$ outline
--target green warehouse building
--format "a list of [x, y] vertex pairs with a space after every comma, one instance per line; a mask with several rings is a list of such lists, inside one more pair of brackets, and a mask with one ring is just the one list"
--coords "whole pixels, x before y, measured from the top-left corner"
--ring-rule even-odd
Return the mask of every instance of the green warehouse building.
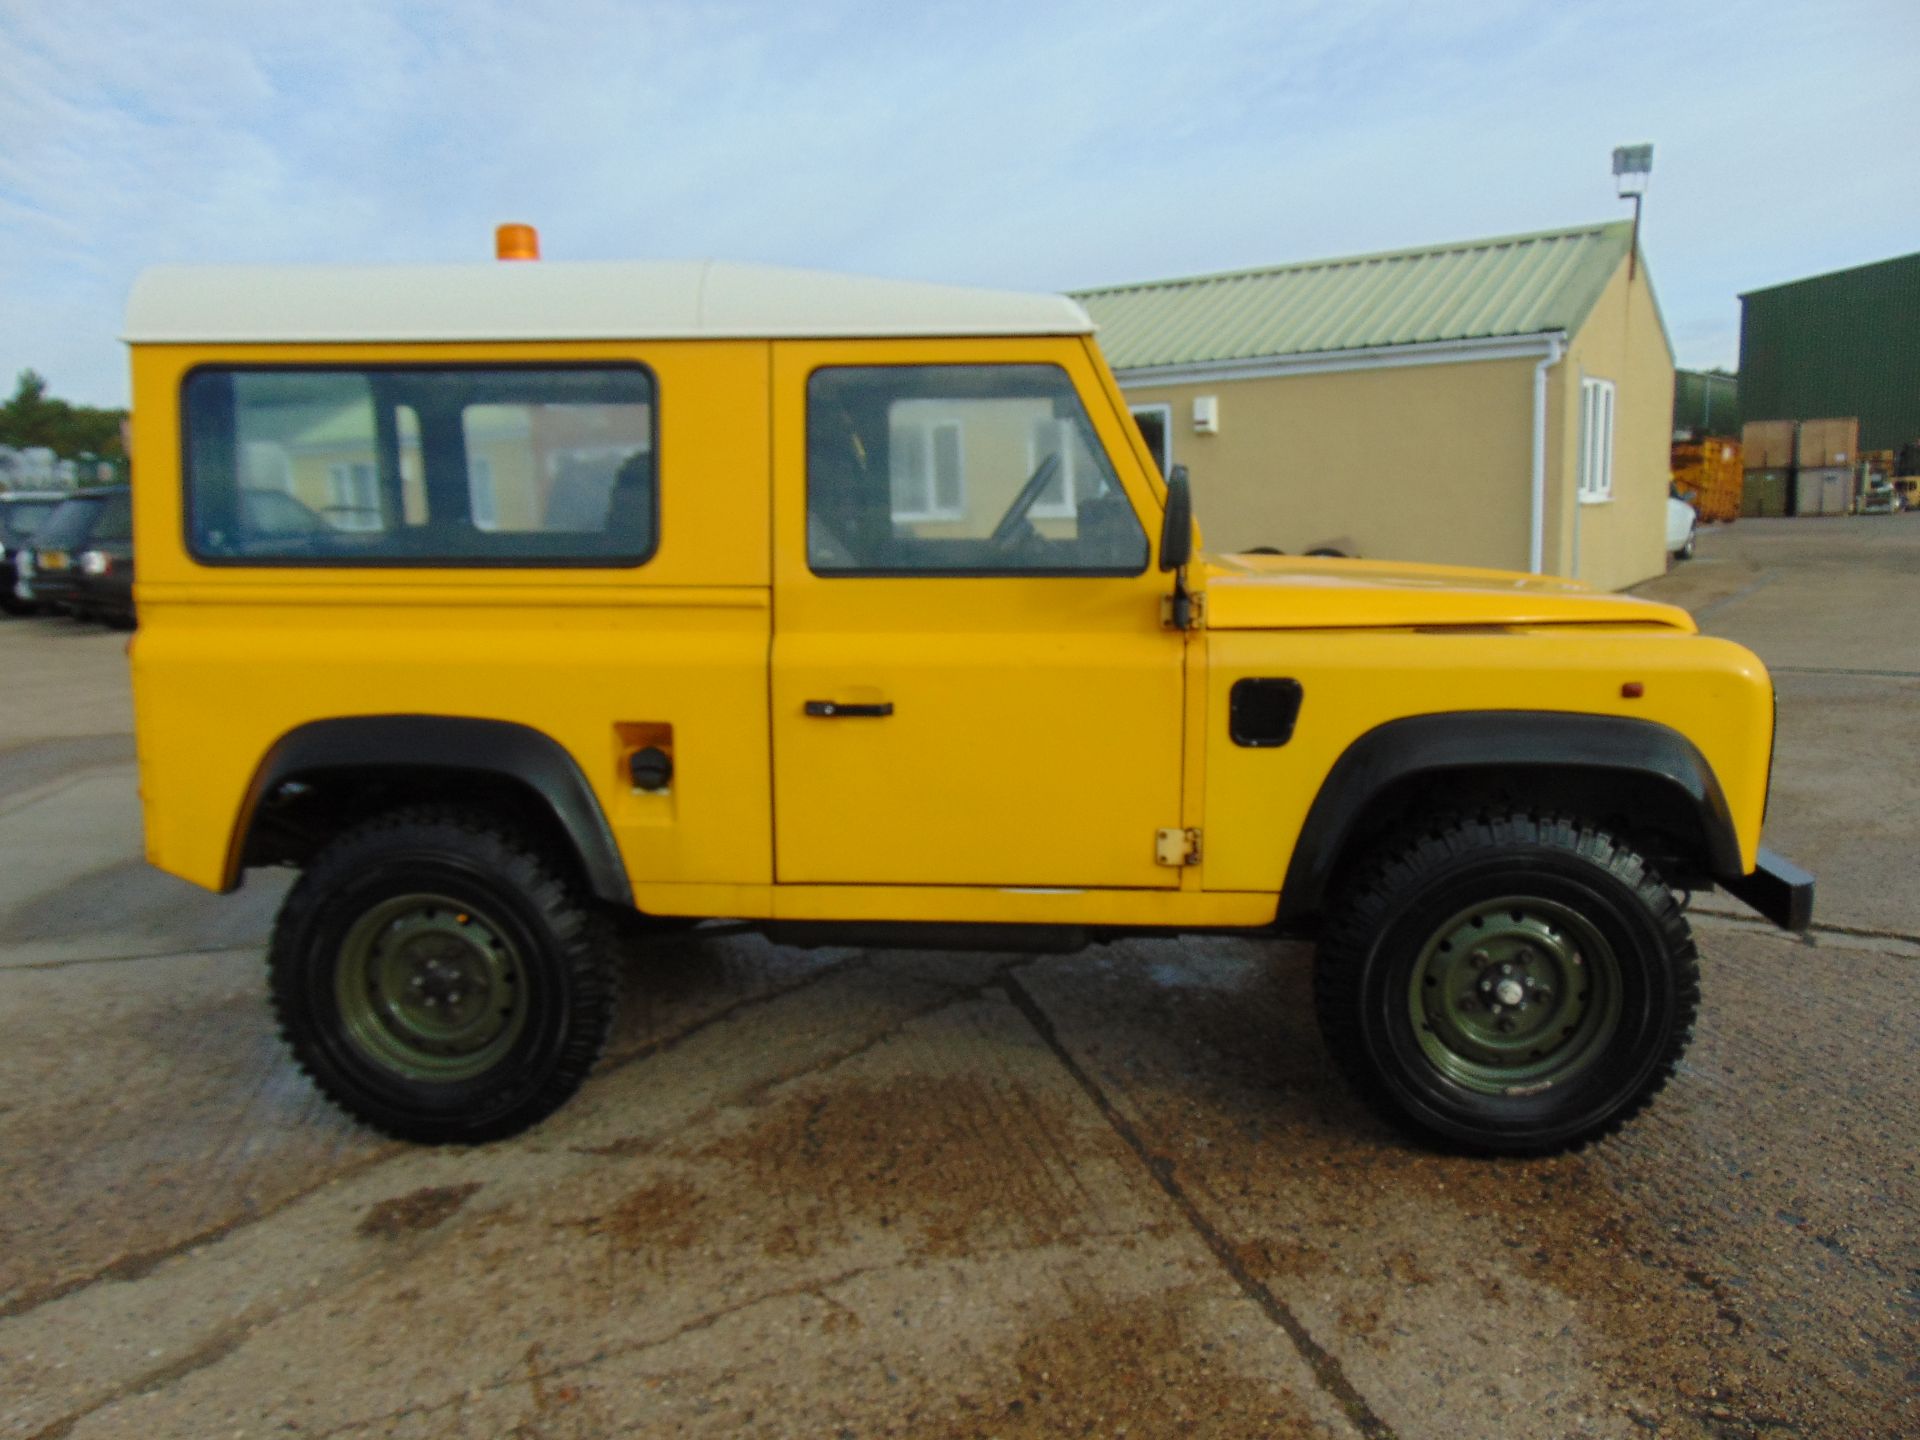
[[1885, 261], [1743, 293], [1738, 394], [1740, 408], [1746, 420], [1859, 417], [1861, 450], [1896, 450], [1920, 439], [1920, 252]]

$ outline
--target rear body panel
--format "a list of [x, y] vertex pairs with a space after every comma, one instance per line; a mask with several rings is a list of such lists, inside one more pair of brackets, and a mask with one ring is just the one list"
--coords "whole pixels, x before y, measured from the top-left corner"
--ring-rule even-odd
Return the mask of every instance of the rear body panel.
[[[143, 478], [137, 492], [142, 629], [133, 646], [134, 693], [150, 861], [215, 890], [234, 884], [235, 831], [254, 772], [274, 743], [302, 723], [344, 716], [401, 713], [515, 721], [554, 738], [576, 759], [605, 811], [636, 889], [645, 881], [760, 886], [772, 880], [766, 659], [770, 636], [767, 521], [766, 345], [660, 342], [643, 346], [592, 344], [506, 346], [146, 347], [135, 350], [134, 440]], [[366, 570], [291, 566], [201, 566], [188, 554], [183, 535], [179, 400], [181, 382], [197, 364], [538, 362], [639, 359], [657, 376], [662, 396], [659, 444], [673, 478], [656, 555], [639, 568]], [[627, 776], [627, 755], [651, 742], [671, 747], [676, 783], [661, 794], [638, 791]]]

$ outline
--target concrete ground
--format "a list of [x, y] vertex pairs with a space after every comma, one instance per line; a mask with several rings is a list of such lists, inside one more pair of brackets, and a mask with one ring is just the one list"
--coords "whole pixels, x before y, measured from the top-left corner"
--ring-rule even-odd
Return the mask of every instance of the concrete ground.
[[1039, 1436], [1893, 1436], [1920, 1433], [1920, 902], [1910, 871], [1920, 827], [1920, 517], [1741, 524], [1703, 533], [1699, 559], [1646, 589], [1695, 607], [1705, 628], [1751, 643], [1776, 668], [1782, 711], [1769, 840], [1820, 873], [1819, 929], [1789, 940], [1714, 896], [1695, 907], [1707, 983], [1699, 1035], [1682, 1072], [1645, 1117], [1590, 1154], [1522, 1163], [1437, 1157], [1386, 1131], [1337, 1082], [1311, 1026], [1305, 949], [1221, 940], [1116, 944], [1069, 958], [791, 951], [718, 927], [634, 960], [632, 997], [608, 1062], [575, 1103], [530, 1135], [485, 1149], [428, 1151], [380, 1141], [318, 1102], [281, 1052], [262, 994], [261, 944], [282, 884], [264, 876], [220, 900], [142, 867], [121, 637], [52, 619], [0, 624], [0, 1427], [6, 1436]]

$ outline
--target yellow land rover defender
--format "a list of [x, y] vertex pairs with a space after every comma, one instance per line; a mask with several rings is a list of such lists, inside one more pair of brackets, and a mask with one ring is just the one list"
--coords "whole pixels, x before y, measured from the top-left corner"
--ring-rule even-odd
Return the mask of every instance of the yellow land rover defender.
[[1078, 306], [1068, 300], [713, 264], [514, 264], [407, 268], [171, 269], [142, 276], [129, 302], [141, 629], [132, 653], [148, 858], [165, 871], [228, 892], [255, 866], [297, 867], [267, 958], [272, 999], [298, 1063], [344, 1109], [393, 1136], [472, 1142], [519, 1132], [580, 1087], [609, 1033], [619, 948], [670, 917], [746, 917], [787, 941], [1053, 949], [1125, 935], [1207, 932], [1318, 937], [1315, 1004], [1332, 1057], [1385, 1112], [1425, 1137], [1479, 1151], [1538, 1152], [1579, 1144], [1621, 1125], [1668, 1079], [1693, 1029], [1699, 968], [1678, 892], [1719, 884], [1789, 929], [1809, 923], [1812, 879], [1761, 848], [1775, 706], [1761, 662], [1668, 606], [1539, 577], [1480, 570], [1200, 553], [1184, 473], [1162, 479]]

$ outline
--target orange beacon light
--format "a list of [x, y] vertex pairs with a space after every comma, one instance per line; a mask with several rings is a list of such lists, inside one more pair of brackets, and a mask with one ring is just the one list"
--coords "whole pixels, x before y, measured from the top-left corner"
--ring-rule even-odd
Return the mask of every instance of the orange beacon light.
[[501, 261], [520, 260], [536, 260], [540, 259], [538, 234], [535, 226], [519, 223], [500, 224], [496, 229], [496, 258]]

